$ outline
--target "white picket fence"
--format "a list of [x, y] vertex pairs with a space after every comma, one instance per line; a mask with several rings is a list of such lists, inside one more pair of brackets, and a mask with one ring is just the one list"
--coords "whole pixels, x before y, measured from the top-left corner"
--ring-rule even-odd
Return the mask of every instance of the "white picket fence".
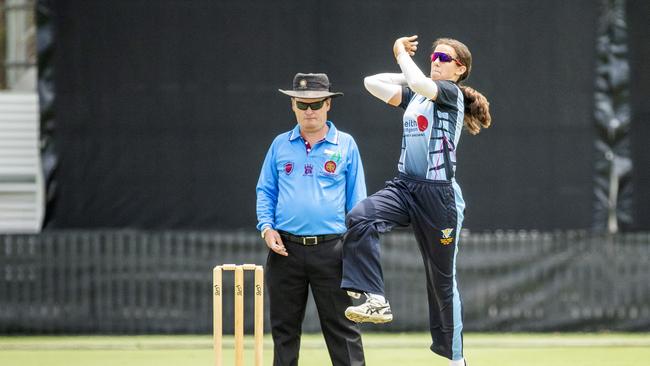
[[0, 96], [0, 233], [32, 233], [40, 231], [44, 212], [44, 190], [39, 148], [39, 114], [37, 93], [24, 93], [2, 92]]

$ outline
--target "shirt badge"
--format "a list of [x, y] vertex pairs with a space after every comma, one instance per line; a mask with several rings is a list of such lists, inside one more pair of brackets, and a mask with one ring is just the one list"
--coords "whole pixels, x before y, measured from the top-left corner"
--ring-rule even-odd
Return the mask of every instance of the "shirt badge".
[[304, 176], [311, 176], [313, 171], [313, 165], [311, 164], [305, 164], [304, 167]]
[[326, 162], [324, 166], [325, 171], [329, 173], [334, 173], [336, 169], [337, 165], [335, 161], [330, 160]]
[[284, 166], [284, 170], [286, 175], [290, 175], [292, 173], [294, 165], [293, 162], [286, 162]]
[[449, 228], [441, 230], [442, 236], [442, 237], [440, 240], [441, 244], [446, 245], [448, 245], [452, 243], [454, 239], [451, 235], [454, 229], [452, 228]]

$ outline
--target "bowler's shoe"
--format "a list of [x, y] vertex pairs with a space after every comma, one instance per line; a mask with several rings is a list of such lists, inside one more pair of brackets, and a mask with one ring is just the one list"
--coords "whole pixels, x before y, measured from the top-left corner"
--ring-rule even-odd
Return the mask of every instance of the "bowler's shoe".
[[376, 323], [386, 323], [392, 321], [393, 318], [390, 306], [388, 302], [383, 302], [375, 298], [368, 296], [366, 301], [362, 305], [348, 307], [345, 312], [345, 316], [350, 320], [359, 323], [365, 322]]

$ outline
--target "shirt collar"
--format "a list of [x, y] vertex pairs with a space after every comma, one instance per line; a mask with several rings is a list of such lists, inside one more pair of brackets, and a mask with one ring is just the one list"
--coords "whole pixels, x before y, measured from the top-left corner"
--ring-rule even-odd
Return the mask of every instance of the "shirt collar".
[[[332, 121], [327, 121], [327, 123], [329, 130], [326, 136], [325, 135], [325, 140], [333, 144], [338, 144], [339, 136], [338, 131]], [[290, 135], [289, 140], [292, 141], [300, 137], [300, 125], [296, 124]]]

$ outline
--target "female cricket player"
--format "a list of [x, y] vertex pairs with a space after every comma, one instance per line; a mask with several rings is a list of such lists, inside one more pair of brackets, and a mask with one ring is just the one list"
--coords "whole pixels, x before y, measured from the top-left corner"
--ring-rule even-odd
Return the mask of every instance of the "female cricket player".
[[462, 338], [462, 301], [457, 288], [455, 264], [465, 205], [460, 188], [454, 177], [456, 168], [456, 153], [463, 125], [474, 136], [491, 124], [488, 100], [477, 91], [461, 84], [470, 74], [472, 59], [469, 49], [462, 43], [454, 39], [440, 38], [434, 42], [429, 77], [425, 76], [411, 58], [417, 50], [417, 36], [397, 38], [392, 51], [403, 73], [384, 73], [364, 78], [365, 86], [372, 95], [393, 106], [404, 108], [402, 145], [398, 165], [399, 174], [382, 189], [359, 203], [346, 217], [347, 231], [343, 248], [343, 277], [341, 287], [354, 297], [366, 294], [366, 301], [361, 305], [348, 307], [345, 313], [348, 318], [357, 322], [385, 323], [393, 320], [390, 305], [385, 298], [383, 276], [380, 261], [379, 234], [390, 231], [394, 227], [412, 226], [423, 258], [427, 284], [432, 351], [449, 359], [451, 366], [466, 365], [463, 355]]

